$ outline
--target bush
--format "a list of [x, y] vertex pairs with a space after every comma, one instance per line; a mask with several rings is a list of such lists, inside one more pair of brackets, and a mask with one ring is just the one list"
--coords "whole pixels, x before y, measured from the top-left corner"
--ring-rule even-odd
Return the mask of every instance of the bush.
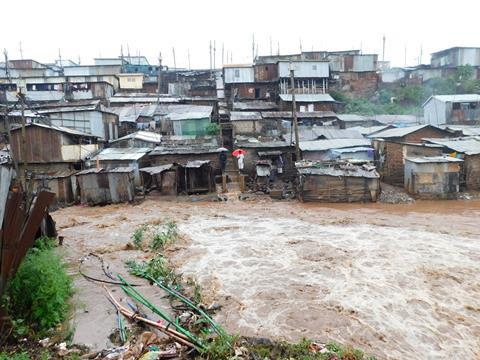
[[0, 354], [0, 360], [30, 360], [30, 357], [28, 353], [26, 352], [19, 353], [13, 354], [8, 354], [4, 352], [3, 352], [1, 353]]
[[72, 294], [71, 280], [67, 273], [59, 255], [56, 254], [52, 248], [52, 241], [43, 238], [37, 242], [35, 247], [30, 250], [21, 264], [16, 274], [8, 283], [5, 300], [7, 310], [13, 318], [14, 323], [21, 324], [23, 328], [27, 327], [41, 334], [63, 321], [68, 310], [67, 300]]
[[216, 135], [220, 134], [220, 125], [216, 123], [211, 123], [207, 125], [205, 130], [207, 135]]

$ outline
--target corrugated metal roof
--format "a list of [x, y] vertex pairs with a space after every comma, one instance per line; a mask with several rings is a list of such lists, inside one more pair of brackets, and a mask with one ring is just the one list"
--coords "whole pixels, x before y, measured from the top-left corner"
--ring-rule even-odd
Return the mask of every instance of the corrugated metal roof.
[[445, 126], [440, 126], [441, 128], [452, 131], [461, 131], [464, 137], [465, 136], [479, 136], [480, 134], [480, 126], [464, 125], [443, 125]]
[[101, 168], [89, 168], [91, 169], [86, 169], [79, 172], [75, 174], [77, 176], [91, 174], [100, 173], [105, 169]]
[[[314, 111], [312, 112], [297, 112], [297, 118], [302, 119], [309, 119], [332, 118], [338, 117], [336, 113], [332, 111]], [[292, 118], [293, 116], [291, 111], [270, 111], [272, 112], [263, 111], [261, 114], [263, 118], [272, 118], [276, 119], [281, 118]]]
[[338, 114], [337, 116], [339, 120], [346, 122], [369, 121], [370, 119], [364, 116], [356, 114]]
[[336, 153], [349, 153], [360, 152], [369, 151], [373, 151], [374, 149], [370, 147], [353, 147], [349, 148], [333, 149], [332, 151]]
[[324, 137], [328, 139], [363, 139], [362, 134], [357, 131], [349, 129], [340, 129], [324, 126], [320, 126], [322, 127], [317, 126], [312, 128], [313, 132], [316, 134], [317, 138]]
[[378, 126], [363, 127], [363, 126], [350, 127], [349, 130], [353, 130], [357, 131], [363, 135], [365, 136], [379, 132], [385, 130], [391, 126], [392, 125], [380, 125]]
[[[49, 129], [73, 135], [91, 138], [98, 138], [98, 136], [81, 132], [79, 131], [64, 127], [52, 125], [43, 124], [39, 123], [29, 123], [31, 124], [26, 124], [26, 127], [35, 126]], [[21, 126], [16, 126], [12, 128], [12, 131], [15, 131], [21, 129]]]
[[274, 102], [258, 101], [246, 101], [244, 102], [234, 102], [233, 105], [233, 110], [239, 110], [243, 111], [248, 110], [275, 110], [279, 107]]
[[179, 103], [181, 99], [178, 97], [167, 97], [145, 96], [141, 97], [133, 96], [119, 96], [115, 95], [115, 96], [109, 98], [109, 102], [112, 104], [119, 103]]
[[108, 148], [102, 150], [98, 155], [92, 158], [93, 161], [98, 160], [102, 161], [117, 160], [137, 160], [144, 156], [152, 150], [148, 148]]
[[209, 118], [213, 110], [213, 106], [199, 105], [182, 104], [180, 105], [158, 105], [155, 112], [155, 115], [163, 116], [168, 120], [175, 121], [193, 119], [202, 119]]
[[440, 163], [459, 162], [463, 162], [463, 160], [447, 156], [434, 156], [430, 157], [424, 156], [426, 157], [406, 157], [405, 159], [412, 162], [417, 163]]
[[475, 137], [466, 137], [462, 138], [438, 139], [424, 139], [424, 140], [434, 144], [438, 144], [453, 150], [454, 151], [467, 154], [468, 155], [473, 155], [480, 154], [480, 139]]
[[261, 141], [257, 139], [253, 138], [248, 138], [250, 139], [237, 139], [235, 142], [235, 147], [238, 148], [271, 148], [284, 147], [288, 147], [292, 146], [287, 142], [282, 140], [263, 140]]
[[138, 131], [133, 133], [132, 133], [120, 138], [119, 138], [112, 141], [110, 142], [113, 143], [120, 141], [132, 139], [135, 140], [140, 140], [146, 142], [154, 143], [156, 144], [161, 142], [162, 136], [161, 134], [152, 132], [150, 131]]
[[430, 125], [416, 125], [418, 126], [413, 126], [397, 128], [389, 129], [372, 134], [370, 137], [375, 138], [392, 138], [403, 137], [407, 135], [427, 127], [434, 127]]
[[365, 170], [358, 166], [348, 166], [350, 167], [340, 168], [329, 167], [321, 168], [310, 167], [306, 168], [297, 168], [298, 172], [303, 175], [319, 175], [323, 176], [346, 177], [354, 177], [375, 178], [379, 178], [379, 174], [376, 170], [370, 171]]
[[372, 142], [368, 139], [335, 139], [331, 140], [326, 140], [304, 141], [300, 141], [299, 147], [303, 151], [322, 151], [334, 149], [363, 146], [370, 146]]
[[187, 168], [199, 168], [202, 166], [210, 163], [210, 160], [195, 160], [191, 161], [188, 161], [184, 167]]
[[174, 165], [175, 164], [168, 164], [164, 165], [151, 167], [140, 168], [139, 171], [148, 173], [148, 174], [152, 175], [159, 174], [163, 172], [171, 169]]
[[153, 117], [157, 108], [157, 104], [145, 105], [141, 105], [135, 104], [131, 106], [125, 106], [118, 108], [111, 108], [112, 111], [119, 115], [119, 122], [136, 122], [140, 116], [147, 117]]
[[134, 168], [132, 167], [116, 167], [118, 168], [110, 169], [106, 172], [111, 173], [130, 173], [134, 171]]
[[429, 98], [426, 102], [426, 103], [432, 98], [433, 98], [442, 102], [480, 102], [480, 94], [457, 94], [453, 95], [434, 95]]
[[262, 118], [261, 113], [259, 112], [236, 111], [235, 111], [230, 112], [230, 121], [248, 121], [261, 120]]
[[[328, 94], [295, 94], [295, 98], [297, 102], [307, 102], [311, 103], [318, 102], [335, 102], [335, 100]], [[292, 100], [292, 94], [280, 94], [280, 99], [283, 101], [287, 102], [291, 102]]]

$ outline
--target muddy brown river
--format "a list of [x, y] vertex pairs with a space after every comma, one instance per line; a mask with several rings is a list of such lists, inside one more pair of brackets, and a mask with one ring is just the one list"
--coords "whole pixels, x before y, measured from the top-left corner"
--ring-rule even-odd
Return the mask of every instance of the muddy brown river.
[[[224, 306], [215, 318], [232, 333], [296, 341], [304, 337], [325, 341], [333, 340], [359, 348], [380, 358], [403, 359], [472, 359], [480, 356], [480, 278], [478, 274], [480, 259], [480, 201], [418, 202], [406, 205], [350, 205], [300, 204], [296, 202], [274, 202], [269, 200], [213, 202], [190, 202], [157, 198], [148, 198], [138, 205], [114, 205], [103, 207], [71, 207], [53, 213], [61, 235], [65, 236], [66, 258], [75, 274], [79, 258], [90, 252], [101, 253], [114, 269], [123, 274], [127, 273], [122, 262], [130, 258], [144, 259], [148, 254], [124, 249], [136, 226], [145, 223], [156, 223], [170, 219], [176, 220], [184, 238], [167, 253], [183, 275], [194, 277], [202, 285], [206, 300]], [[89, 344], [93, 349], [109, 346], [108, 335], [115, 326], [115, 316], [100, 287], [76, 276], [75, 342]], [[141, 291], [161, 303], [163, 294], [146, 284]], [[88, 271], [95, 273], [99, 269], [92, 266]]]

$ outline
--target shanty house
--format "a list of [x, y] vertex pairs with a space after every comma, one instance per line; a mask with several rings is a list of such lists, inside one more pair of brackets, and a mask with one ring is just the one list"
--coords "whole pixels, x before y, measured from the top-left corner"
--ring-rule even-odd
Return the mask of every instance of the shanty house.
[[167, 164], [163, 165], [141, 168], [140, 171], [142, 178], [142, 183], [144, 188], [149, 191], [153, 189], [157, 190], [160, 194], [165, 195], [177, 195], [178, 193], [177, 182], [178, 184], [178, 178], [177, 165], [173, 164]]
[[422, 139], [427, 138], [443, 138], [451, 136], [451, 132], [429, 125], [421, 125], [415, 126], [389, 129], [376, 133], [370, 136], [374, 147], [377, 153], [377, 166], [382, 176], [383, 181], [395, 185], [402, 186], [404, 183], [404, 171], [405, 157], [430, 156], [436, 156], [441, 155], [441, 150], [437, 147], [422, 145]]
[[456, 95], [432, 95], [423, 105], [425, 122], [432, 125], [449, 124], [480, 124], [480, 94], [458, 94]]
[[461, 137], [463, 138], [440, 139], [424, 139], [428, 143], [441, 147], [444, 153], [448, 153], [456, 157], [463, 159], [463, 163], [460, 164], [461, 168], [460, 175], [460, 185], [462, 189], [465, 188], [468, 190], [480, 190], [480, 139], [477, 137]]
[[271, 164], [273, 169], [276, 169], [278, 174], [285, 177], [291, 177], [294, 172], [294, 148], [289, 142], [275, 138], [264, 138], [242, 137], [238, 136], [235, 141], [234, 147], [237, 149], [242, 149], [246, 151], [244, 158], [244, 172], [254, 177], [257, 171], [256, 166], [257, 162], [262, 161], [269, 161]]
[[427, 157], [405, 157], [405, 167], [404, 184], [405, 188], [409, 193], [422, 198], [452, 198], [459, 192], [460, 186], [460, 164], [463, 160], [447, 156], [441, 156]]
[[375, 202], [380, 194], [380, 187], [379, 176], [374, 167], [362, 167], [350, 164], [337, 164], [334, 166], [329, 166], [323, 167], [319, 166], [297, 167], [299, 179], [298, 192], [299, 197], [302, 202], [314, 201], [325, 202]]
[[328, 92], [328, 81], [330, 76], [329, 61], [313, 61], [278, 61], [278, 70], [280, 94], [289, 94], [291, 90], [291, 69], [293, 66], [294, 74], [294, 79], [295, 93], [299, 95], [304, 94], [324, 94]]
[[220, 142], [218, 138], [213, 136], [164, 136], [160, 145], [155, 148], [149, 155], [153, 166], [156, 166], [172, 164], [179, 164], [184, 165], [189, 162], [198, 161], [208, 161], [214, 172], [220, 172], [219, 155], [218, 149], [220, 145]]
[[[336, 102], [329, 94], [315, 93], [317, 94], [295, 94], [296, 106], [296, 110], [302, 112], [325, 111], [334, 111]], [[280, 110], [285, 111], [292, 111], [292, 94], [280, 94]]]
[[206, 135], [207, 130], [207, 126], [211, 123], [211, 119], [213, 110], [213, 106], [197, 105], [166, 105], [164, 106], [158, 106], [156, 110], [155, 115], [158, 119], [162, 133], [169, 135], [200, 135], [198, 136]]
[[11, 149], [14, 156], [20, 167], [20, 171], [27, 170], [35, 174], [52, 174], [59, 171], [72, 170], [81, 170], [81, 161], [91, 153], [98, 149], [97, 140], [96, 136], [67, 128], [36, 123], [30, 123], [25, 126], [25, 142], [23, 138], [21, 127], [14, 127], [11, 131]]
[[147, 154], [152, 150], [149, 148], [107, 148], [102, 150], [96, 155], [88, 160], [89, 167], [96, 167], [104, 168], [106, 171], [117, 168], [132, 168], [134, 174], [135, 184], [139, 186], [141, 183], [139, 169], [150, 165], [150, 160]]
[[451, 47], [453, 48], [446, 49], [436, 52], [431, 55], [431, 65], [437, 67], [456, 67], [466, 65], [476, 66], [480, 66], [480, 48], [476, 47]]
[[113, 168], [108, 171], [102, 168], [95, 168], [87, 169], [77, 173], [75, 176], [81, 203], [91, 205], [103, 205], [111, 203], [130, 202], [134, 201], [135, 192], [133, 168], [127, 167], [121, 167], [119, 168]]

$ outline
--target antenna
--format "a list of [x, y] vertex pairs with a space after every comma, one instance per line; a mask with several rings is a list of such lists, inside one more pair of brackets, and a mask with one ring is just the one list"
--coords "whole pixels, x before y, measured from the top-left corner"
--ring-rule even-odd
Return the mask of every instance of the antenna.
[[252, 37], [252, 62], [255, 62], [255, 36], [253, 32]]
[[10, 73], [9, 66], [8, 53], [5, 47], [4, 51], [5, 63], [5, 67], [6, 75], [10, 82]]
[[20, 58], [23, 60], [23, 52], [22, 47], [22, 43], [20, 40], [19, 45]]
[[302, 53], [303, 52], [302, 47], [302, 41], [300, 37], [299, 39], [300, 53]]
[[212, 70], [212, 43], [210, 39], [209, 44], [209, 50], [210, 66], [210, 70]]
[[214, 39], [213, 48], [213, 69], [217, 68], [216, 67], [216, 42]]
[[224, 44], [222, 41], [222, 67], [224, 64]]
[[273, 54], [272, 42], [272, 38], [271, 35], [269, 39], [270, 47], [270, 56], [274, 55]]
[[61, 52], [61, 50], [59, 47], [59, 52], [58, 52], [60, 67], [63, 67]]
[[407, 67], [407, 47], [405, 43], [404, 54], [404, 66]]
[[277, 54], [279, 57], [280, 53], [280, 43], [278, 40], [277, 45]]
[[78, 56], [78, 65], [82, 64], [81, 63], [81, 58], [79, 54]]
[[382, 53], [382, 62], [386, 61], [385, 60], [385, 51], [386, 39], [385, 35], [383, 35], [383, 39], [381, 40], [383, 40]]
[[190, 55], [190, 51], [191, 50], [187, 49], [188, 64], [189, 70], [191, 70]]
[[172, 47], [173, 59], [175, 72], [177, 69], [176, 60], [175, 51], [175, 47]]
[[423, 44], [421, 44], [420, 47], [419, 63], [420, 66], [422, 64], [423, 52]]
[[127, 53], [129, 61], [128, 59], [129, 62], [130, 60], [130, 52], [129, 45], [127, 42]]

